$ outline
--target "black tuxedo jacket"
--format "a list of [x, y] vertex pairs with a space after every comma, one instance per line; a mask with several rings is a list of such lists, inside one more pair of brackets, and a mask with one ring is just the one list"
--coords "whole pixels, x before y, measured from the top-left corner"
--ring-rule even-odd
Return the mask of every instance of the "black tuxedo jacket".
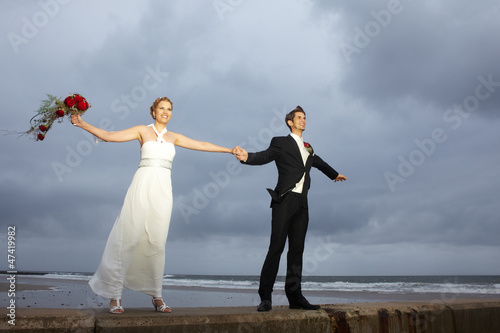
[[311, 167], [315, 167], [324, 173], [328, 177], [333, 180], [340, 174], [336, 171], [318, 156], [314, 154], [310, 154], [304, 165], [300, 151], [294, 138], [290, 135], [283, 137], [274, 137], [271, 141], [269, 148], [263, 151], [254, 153], [249, 153], [246, 161], [241, 163], [252, 165], [263, 165], [275, 160], [278, 171], [278, 181], [274, 190], [267, 189], [273, 198], [271, 205], [275, 202], [281, 202], [284, 196], [293, 189], [305, 173], [305, 179], [303, 189], [305, 207], [307, 207], [307, 193], [310, 186], [310, 173]]

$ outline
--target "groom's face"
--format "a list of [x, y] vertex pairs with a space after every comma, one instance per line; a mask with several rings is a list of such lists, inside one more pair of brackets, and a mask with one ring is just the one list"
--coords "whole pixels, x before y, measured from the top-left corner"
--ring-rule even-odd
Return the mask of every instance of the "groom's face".
[[293, 132], [293, 129], [297, 130], [304, 131], [306, 126], [306, 117], [304, 113], [300, 112], [296, 112], [294, 115], [294, 116], [293, 120], [289, 120], [288, 122]]

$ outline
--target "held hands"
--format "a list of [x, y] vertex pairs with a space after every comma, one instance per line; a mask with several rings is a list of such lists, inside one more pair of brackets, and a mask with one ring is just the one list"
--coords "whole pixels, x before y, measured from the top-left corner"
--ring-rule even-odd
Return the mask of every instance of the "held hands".
[[338, 181], [342, 182], [348, 179], [348, 178], [343, 175], [339, 174], [335, 179], [334, 182], [338, 182]]
[[235, 146], [237, 147], [233, 148], [233, 153], [239, 161], [246, 161], [248, 158], [248, 152], [240, 147], [239, 146]]
[[[236, 147], [232, 149], [232, 154], [236, 155], [236, 158], [240, 161], [246, 161], [248, 158], [248, 152], [244, 149], [238, 146], [236, 146]], [[342, 182], [348, 180], [348, 178], [343, 175], [339, 174], [334, 180], [334, 182], [338, 182], [338, 181]]]

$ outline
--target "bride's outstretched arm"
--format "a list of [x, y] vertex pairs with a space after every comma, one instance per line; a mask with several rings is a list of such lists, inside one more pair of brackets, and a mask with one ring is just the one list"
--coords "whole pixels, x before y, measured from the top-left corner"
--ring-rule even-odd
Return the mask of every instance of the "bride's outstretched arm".
[[181, 147], [189, 149], [202, 151], [213, 152], [218, 152], [236, 154], [236, 148], [228, 148], [216, 145], [209, 142], [197, 141], [180, 134], [170, 132], [174, 137], [174, 144]]
[[108, 142], [121, 142], [130, 141], [135, 139], [140, 140], [141, 137], [140, 132], [140, 126], [133, 127], [123, 130], [110, 132], [100, 128], [96, 127], [85, 122], [80, 115], [71, 115], [71, 121], [73, 125], [81, 128], [87, 131], [102, 140]]

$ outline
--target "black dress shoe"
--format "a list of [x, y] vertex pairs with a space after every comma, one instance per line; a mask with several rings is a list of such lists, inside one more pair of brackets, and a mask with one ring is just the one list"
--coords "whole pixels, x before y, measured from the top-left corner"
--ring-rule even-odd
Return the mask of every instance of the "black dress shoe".
[[271, 310], [272, 308], [272, 304], [270, 300], [263, 300], [259, 305], [257, 308], [257, 311], [262, 312], [266, 312]]
[[308, 302], [304, 297], [301, 297], [300, 299], [292, 301], [290, 301], [290, 305], [289, 308], [292, 309], [315, 310], [317, 310], [321, 308], [319, 305], [313, 305]]

